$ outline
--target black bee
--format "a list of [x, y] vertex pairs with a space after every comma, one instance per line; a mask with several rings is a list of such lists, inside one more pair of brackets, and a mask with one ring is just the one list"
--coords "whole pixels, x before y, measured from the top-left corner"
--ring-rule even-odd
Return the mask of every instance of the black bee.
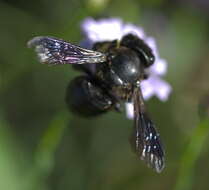
[[134, 128], [132, 138], [132, 144], [134, 149], [141, 159], [146, 161], [147, 164], [158, 172], [161, 172], [164, 167], [164, 151], [161, 144], [159, 135], [157, 132], [153, 123], [149, 118], [146, 112], [145, 106], [140, 86], [141, 81], [148, 77], [145, 70], [154, 63], [155, 58], [151, 50], [145, 42], [136, 36], [131, 34], [127, 34], [120, 40], [99, 42], [94, 44], [92, 50], [85, 49], [71, 44], [62, 40], [51, 37], [36, 37], [28, 42], [28, 47], [34, 47], [37, 53], [41, 63], [44, 63], [52, 65], [63, 64], [74, 64], [74, 67], [84, 73], [82, 76], [77, 77], [71, 81], [67, 91], [66, 101], [70, 109], [75, 113], [77, 113], [83, 116], [93, 116], [98, 115], [113, 109], [119, 111], [121, 103], [126, 102], [133, 102], [134, 106]]

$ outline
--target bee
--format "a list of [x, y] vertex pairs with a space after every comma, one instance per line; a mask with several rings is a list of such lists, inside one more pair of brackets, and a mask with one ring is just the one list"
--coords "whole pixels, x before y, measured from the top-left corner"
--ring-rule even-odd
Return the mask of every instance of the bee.
[[133, 102], [134, 112], [134, 125], [131, 140], [131, 144], [139, 157], [146, 162], [148, 166], [152, 168], [157, 172], [161, 172], [164, 167], [164, 150], [162, 146], [159, 134], [156, 129], [154, 124], [147, 114], [146, 108], [140, 87], [141, 81], [149, 77], [146, 72], [147, 68], [154, 64], [155, 58], [151, 49], [142, 39], [132, 34], [127, 34], [120, 40], [98, 42], [94, 44], [91, 50], [82, 48], [60, 39], [52, 37], [39, 36], [34, 38], [28, 42], [28, 47], [34, 47], [40, 62], [46, 64], [52, 65], [71, 64], [75, 69], [79, 70], [84, 74], [73, 79], [70, 83], [67, 89], [66, 101], [68, 106], [73, 112], [86, 117], [96, 116], [111, 110], [120, 111], [122, 103], [127, 102]]

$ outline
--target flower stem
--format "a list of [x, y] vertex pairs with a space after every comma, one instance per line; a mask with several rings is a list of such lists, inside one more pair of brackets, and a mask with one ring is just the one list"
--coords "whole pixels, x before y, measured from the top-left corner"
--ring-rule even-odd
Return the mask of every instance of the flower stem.
[[179, 173], [178, 175], [176, 184], [174, 189], [177, 190], [191, 190], [193, 185], [195, 173], [195, 164], [199, 157], [201, 152], [209, 133], [209, 118], [204, 118], [194, 130], [189, 140], [189, 142], [183, 154], [180, 162]]

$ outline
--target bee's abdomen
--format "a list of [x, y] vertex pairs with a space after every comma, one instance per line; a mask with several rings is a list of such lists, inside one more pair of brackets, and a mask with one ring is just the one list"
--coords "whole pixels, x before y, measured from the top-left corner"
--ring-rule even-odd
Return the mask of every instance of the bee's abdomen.
[[93, 79], [88, 76], [80, 76], [71, 81], [68, 87], [66, 95], [66, 102], [69, 108], [72, 112], [86, 117], [98, 115], [107, 111], [112, 108], [113, 104], [113, 100], [111, 98]]

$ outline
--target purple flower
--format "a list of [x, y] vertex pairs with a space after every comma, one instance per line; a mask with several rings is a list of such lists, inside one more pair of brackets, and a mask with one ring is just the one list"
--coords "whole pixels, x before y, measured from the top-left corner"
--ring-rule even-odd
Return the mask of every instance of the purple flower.
[[[167, 100], [172, 89], [170, 85], [165, 81], [160, 78], [167, 73], [167, 64], [166, 60], [160, 58], [159, 55], [156, 43], [154, 38], [146, 36], [143, 29], [139, 27], [129, 23], [123, 23], [122, 19], [117, 18], [113, 18], [105, 19], [95, 20], [91, 18], [86, 18], [82, 24], [82, 28], [85, 34], [88, 41], [92, 44], [96, 42], [103, 41], [111, 41], [117, 39], [121, 39], [125, 35], [129, 33], [135, 34], [140, 38], [144, 40], [150, 47], [155, 55], [155, 62], [152, 66], [148, 68], [149, 78], [146, 80], [142, 81], [141, 86], [144, 99], [147, 100], [153, 96], [157, 96], [162, 102]], [[133, 103], [126, 103], [126, 113], [128, 118], [133, 119]]]

